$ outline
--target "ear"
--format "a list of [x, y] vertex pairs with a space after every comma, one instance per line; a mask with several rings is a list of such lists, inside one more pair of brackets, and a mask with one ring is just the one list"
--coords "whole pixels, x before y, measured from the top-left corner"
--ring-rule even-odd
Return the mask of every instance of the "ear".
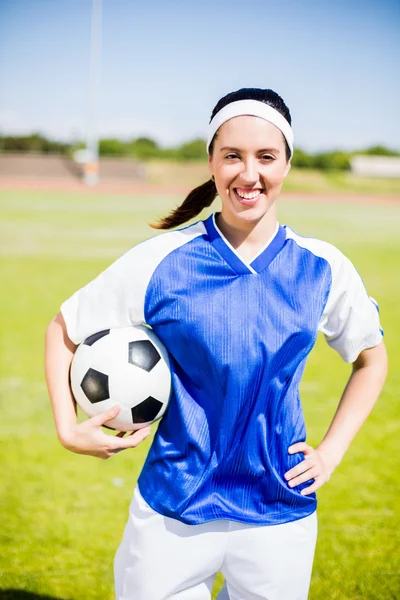
[[288, 160], [287, 165], [285, 169], [283, 177], [285, 178], [288, 174], [290, 170], [291, 166], [291, 161], [289, 161]]
[[208, 167], [211, 174], [212, 175], [214, 175], [214, 170], [212, 164], [212, 158], [209, 154], [208, 157]]

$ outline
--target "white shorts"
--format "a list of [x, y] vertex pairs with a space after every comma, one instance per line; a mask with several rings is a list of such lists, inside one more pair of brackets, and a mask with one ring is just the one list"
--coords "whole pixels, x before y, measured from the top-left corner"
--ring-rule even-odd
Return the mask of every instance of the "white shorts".
[[250, 525], [228, 520], [217, 520], [197, 525], [189, 525], [155, 512], [145, 501], [136, 486], [130, 507], [129, 518], [122, 541], [115, 558], [115, 584], [117, 600], [210, 600], [216, 572], [221, 571], [225, 578], [225, 584], [217, 600], [307, 600], [317, 536], [317, 516], [316, 512], [302, 519], [278, 525]]

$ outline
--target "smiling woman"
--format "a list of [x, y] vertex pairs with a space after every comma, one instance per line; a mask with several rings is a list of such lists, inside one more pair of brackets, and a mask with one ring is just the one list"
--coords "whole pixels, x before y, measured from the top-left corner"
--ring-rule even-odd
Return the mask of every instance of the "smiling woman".
[[[61, 311], [49, 326], [47, 334], [46, 370], [60, 442], [73, 451], [105, 458], [140, 443], [147, 431], [122, 439], [102, 433], [99, 427], [118, 413], [113, 408], [104, 418], [77, 424], [68, 385], [68, 369], [77, 344], [100, 330], [141, 324], [149, 325], [167, 348], [170, 358], [173, 385], [168, 410], [160, 423], [135, 488], [126, 529], [115, 559], [115, 583], [117, 600], [209, 599], [215, 575], [221, 570], [226, 580], [218, 599], [307, 600], [317, 536], [316, 490], [328, 481], [377, 399], [385, 379], [387, 364], [376, 303], [368, 295], [354, 266], [337, 248], [321, 240], [303, 237], [277, 221], [276, 202], [294, 150], [290, 114], [282, 99], [272, 90], [242, 89], [223, 98], [212, 112], [207, 146], [211, 179], [196, 189], [157, 227], [167, 229], [193, 218], [219, 194], [222, 202], [222, 211], [186, 227], [151, 238], [131, 249], [91, 282], [63, 303]], [[320, 330], [330, 345], [353, 367], [334, 418], [322, 442], [315, 449], [306, 443], [306, 428], [298, 389], [308, 356]]]
[[290, 163], [286, 156], [284, 138], [277, 126], [259, 116], [242, 115], [231, 119], [223, 123], [212, 141], [212, 153], [209, 157], [210, 169], [214, 178], [217, 190], [222, 202], [222, 210], [216, 219], [219, 228], [243, 257], [250, 261], [252, 255], [256, 255], [274, 233], [277, 224], [276, 209], [276, 201], [281, 190], [283, 181], [290, 169]]
[[[216, 165], [221, 165], [221, 153], [223, 153], [226, 163], [242, 163], [236, 169], [236, 173], [250, 169], [254, 173], [243, 173], [242, 182], [243, 190], [233, 190], [235, 197], [243, 205], [247, 205], [243, 201], [258, 188], [250, 177], [257, 178], [257, 166], [250, 161], [251, 155], [261, 164], [278, 163], [270, 173], [274, 184], [273, 191], [261, 184], [258, 189], [269, 192], [267, 197], [275, 199], [290, 168], [290, 160], [293, 153], [293, 132], [291, 126], [291, 116], [288, 108], [281, 97], [275, 91], [255, 88], [244, 88], [226, 95], [219, 101], [212, 112], [209, 127], [207, 147], [212, 178], [192, 191], [181, 205], [153, 227], [161, 229], [167, 229], [178, 226], [197, 216], [203, 209], [211, 205], [218, 193], [223, 203], [226, 196]], [[247, 161], [240, 160], [246, 150]], [[242, 144], [250, 144], [250, 148], [244, 148]], [[252, 130], [257, 134], [253, 139]], [[247, 203], [251, 206], [253, 202]]]

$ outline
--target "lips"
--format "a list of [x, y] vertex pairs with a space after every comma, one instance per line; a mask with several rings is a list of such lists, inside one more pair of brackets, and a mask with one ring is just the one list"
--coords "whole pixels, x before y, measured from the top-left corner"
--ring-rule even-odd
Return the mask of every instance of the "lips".
[[250, 190], [245, 190], [242, 188], [234, 188], [234, 193], [237, 200], [243, 205], [249, 206], [253, 206], [257, 203], [263, 192], [263, 190], [259, 188], [254, 189]]

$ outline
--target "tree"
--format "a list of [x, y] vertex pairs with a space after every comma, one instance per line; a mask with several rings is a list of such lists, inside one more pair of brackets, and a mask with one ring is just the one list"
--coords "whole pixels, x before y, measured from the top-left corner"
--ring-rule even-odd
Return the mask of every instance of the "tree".
[[162, 155], [162, 151], [154, 140], [146, 137], [140, 137], [128, 144], [130, 154], [139, 159], [146, 160], [153, 158], [157, 158]]
[[108, 138], [99, 140], [99, 156], [111, 156], [120, 157], [128, 155], [128, 149], [127, 144], [117, 139], [113, 138]]
[[181, 146], [178, 150], [178, 158], [179, 158], [185, 161], [196, 160], [207, 160], [206, 144], [205, 140], [199, 138], [192, 141], [186, 143]]
[[379, 156], [399, 156], [400, 153], [383, 146], [379, 145], [376, 145], [365, 150], [357, 153], [358, 154], [372, 155]]
[[300, 149], [295, 149], [291, 162], [293, 167], [304, 168], [313, 168], [314, 164], [313, 163], [313, 157]]
[[314, 168], [324, 170], [350, 170], [350, 165], [349, 154], [345, 152], [339, 151], [333, 151], [331, 152], [319, 153], [313, 156], [313, 164]]

